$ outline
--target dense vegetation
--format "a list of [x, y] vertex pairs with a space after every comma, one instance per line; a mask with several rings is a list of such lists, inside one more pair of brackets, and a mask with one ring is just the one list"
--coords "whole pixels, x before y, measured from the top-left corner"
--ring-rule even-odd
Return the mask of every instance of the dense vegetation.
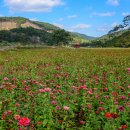
[[73, 40], [69, 32], [68, 32], [64, 30], [58, 29], [60, 30], [55, 30], [52, 34], [52, 38], [53, 40], [55, 45], [67, 45]]
[[46, 32], [47, 31], [42, 30], [38, 30], [30, 27], [31, 28], [18, 28], [7, 31], [9, 30], [6, 30], [0, 31], [0, 40], [1, 44], [0, 42], [1, 46], [3, 43], [4, 45], [9, 44], [18, 43], [18, 42], [24, 45], [27, 44], [48, 44], [52, 43], [52, 39], [51, 34]]
[[28, 130], [129, 130], [130, 128], [130, 66], [130, 49], [60, 49], [49, 49], [44, 49], [19, 50], [11, 51], [4, 51], [0, 52], [0, 130], [19, 130], [17, 129]]
[[30, 28], [18, 28], [7, 31], [9, 30], [6, 30], [0, 31], [0, 45], [10, 45], [8, 44], [13, 45], [11, 44], [21, 43], [22, 45], [26, 45], [30, 44], [34, 45], [38, 44], [41, 45], [56, 45], [54, 46], [61, 45], [68, 45], [70, 41], [72, 41], [73, 40], [69, 32], [68, 32], [64, 30], [58, 29], [60, 30], [56, 30], [52, 33], [49, 33], [43, 30], [40, 30], [29, 27]]

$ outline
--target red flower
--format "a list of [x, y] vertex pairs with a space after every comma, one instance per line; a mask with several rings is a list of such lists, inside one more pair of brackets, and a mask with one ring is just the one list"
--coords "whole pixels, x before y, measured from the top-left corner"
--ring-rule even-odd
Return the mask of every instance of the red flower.
[[36, 123], [39, 125], [42, 125], [44, 123], [40, 121]]
[[124, 107], [122, 106], [118, 106], [118, 110], [120, 111], [124, 111]]
[[81, 119], [80, 124], [84, 125], [85, 123], [86, 122], [82, 120]]
[[117, 95], [117, 92], [113, 92], [111, 93], [113, 97]]
[[110, 112], [106, 112], [108, 113], [105, 113], [105, 117], [109, 119], [112, 118], [112, 114]]
[[20, 119], [18, 123], [18, 125], [24, 126], [28, 126], [30, 123], [30, 119], [26, 117], [24, 117]]
[[62, 123], [62, 120], [58, 120], [58, 123]]
[[118, 114], [117, 113], [113, 113], [112, 116], [112, 118], [118, 118]]
[[2, 69], [2, 65], [0, 65], [0, 71]]
[[127, 125], [122, 125], [122, 129], [124, 130], [127, 129]]

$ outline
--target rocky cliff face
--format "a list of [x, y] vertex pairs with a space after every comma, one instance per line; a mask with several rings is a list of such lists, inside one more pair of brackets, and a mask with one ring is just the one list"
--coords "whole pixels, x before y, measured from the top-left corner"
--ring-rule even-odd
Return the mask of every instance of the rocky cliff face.
[[25, 23], [17, 25], [19, 24], [14, 21], [0, 21], [0, 30], [9, 30], [20, 27], [26, 28], [27, 27], [32, 27], [33, 28], [42, 30], [42, 28], [37, 25], [32, 23], [33, 22], [27, 21]]
[[41, 28], [37, 25], [30, 22], [31, 21], [27, 21], [23, 24], [21, 24], [21, 27], [25, 28], [23, 27], [27, 28], [25, 27], [31, 27], [37, 29], [41, 29], [39, 30], [43, 29]]
[[9, 30], [15, 28], [17, 28], [17, 23], [9, 21], [3, 21], [5, 22], [0, 22], [0, 30]]

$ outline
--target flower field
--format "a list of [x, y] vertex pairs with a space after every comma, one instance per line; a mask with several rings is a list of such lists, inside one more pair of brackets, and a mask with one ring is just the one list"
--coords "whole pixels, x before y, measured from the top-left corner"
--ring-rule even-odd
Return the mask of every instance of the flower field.
[[67, 49], [61, 48], [55, 49], [32, 49], [24, 50], [26, 49], [7, 51], [1, 51], [0, 54], [0, 130], [130, 130], [130, 49]]

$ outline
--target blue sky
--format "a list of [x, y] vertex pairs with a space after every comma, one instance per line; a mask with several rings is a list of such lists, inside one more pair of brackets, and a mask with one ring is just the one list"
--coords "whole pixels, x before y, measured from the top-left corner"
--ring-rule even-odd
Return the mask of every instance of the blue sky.
[[67, 30], [70, 31], [78, 32], [86, 34], [92, 36], [100, 36], [106, 34], [111, 28], [117, 24], [121, 24], [124, 16], [130, 14], [130, 0], [0, 0], [0, 16], [20, 16], [28, 18], [32, 20], [36, 20], [51, 23]]

